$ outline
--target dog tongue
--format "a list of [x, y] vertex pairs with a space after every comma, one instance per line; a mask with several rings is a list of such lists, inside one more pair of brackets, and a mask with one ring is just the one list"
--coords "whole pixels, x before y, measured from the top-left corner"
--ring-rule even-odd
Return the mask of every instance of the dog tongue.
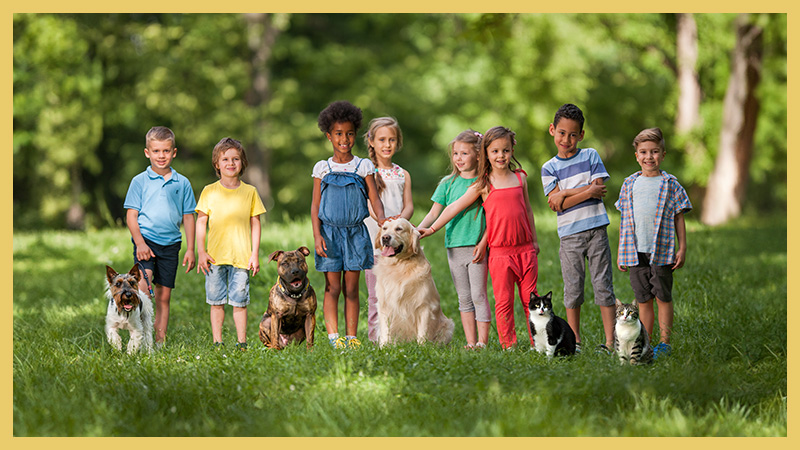
[[395, 249], [392, 247], [384, 247], [381, 253], [381, 255], [385, 257], [390, 256], [394, 256], [395, 254]]
[[298, 288], [302, 285], [302, 281], [294, 281], [296, 282], [291, 282], [290, 284], [292, 288]]
[[124, 305], [124, 309], [126, 310], [130, 310], [134, 307], [131, 305]]

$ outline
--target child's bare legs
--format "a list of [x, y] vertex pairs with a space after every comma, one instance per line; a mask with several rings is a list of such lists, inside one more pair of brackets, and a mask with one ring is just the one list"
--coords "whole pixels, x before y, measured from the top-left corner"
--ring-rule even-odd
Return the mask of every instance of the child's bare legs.
[[[658, 319], [660, 330], [660, 340], [666, 344], [670, 344], [670, 336], [673, 323], [674, 311], [672, 302], [665, 302], [655, 298], [658, 305]], [[653, 300], [642, 303], [639, 303], [639, 316], [648, 334], [652, 337], [654, 329], [655, 316]]]
[[159, 285], [155, 285], [155, 307], [156, 307], [154, 324], [155, 326], [155, 343], [163, 343], [165, 339], [169, 318], [170, 300], [172, 288]]
[[648, 335], [652, 337], [653, 330], [654, 324], [654, 308], [653, 301], [652, 299], [645, 302], [641, 302], [638, 304], [639, 316], [640, 319], [643, 324]]
[[323, 311], [326, 330], [328, 334], [338, 333], [338, 300], [341, 290], [341, 272], [325, 272], [325, 290], [323, 302]]
[[478, 341], [479, 344], [483, 344], [485, 346], [488, 342], [489, 333], [491, 324], [491, 322], [487, 322], [477, 321]]
[[462, 325], [467, 343], [467, 347], [473, 347], [476, 343], [477, 339], [477, 335], [475, 315], [475, 311], [465, 312], [460, 312]]
[[346, 336], [356, 336], [359, 316], [359, 285], [360, 271], [346, 271], [344, 274], [344, 285], [343, 287], [345, 299], [345, 310], [346, 332]]
[[247, 310], [247, 307], [239, 307], [233, 306], [233, 318], [237, 333], [237, 339], [239, 343], [245, 343], [246, 341]]
[[[154, 326], [155, 330], [155, 343], [162, 343], [165, 339], [166, 332], [169, 318], [169, 311], [171, 292], [172, 288], [167, 287], [151, 283], [154, 292], [155, 312]], [[150, 289], [147, 280], [153, 280], [153, 272], [149, 269], [145, 269], [147, 278], [142, 277], [139, 281], [138, 289], [149, 296]]]
[[581, 343], [580, 328], [580, 319], [581, 307], [579, 306], [575, 308], [566, 308], [567, 321], [574, 333], [576, 338], [576, 343]]
[[606, 343], [605, 344], [607, 348], [612, 349], [614, 348], [614, 329], [616, 312], [616, 308], [612, 305], [613, 306], [600, 306], [601, 314], [603, 325]]
[[211, 305], [210, 310], [210, 317], [212, 332], [212, 338], [215, 343], [222, 342], [222, 328], [225, 316], [224, 305]]

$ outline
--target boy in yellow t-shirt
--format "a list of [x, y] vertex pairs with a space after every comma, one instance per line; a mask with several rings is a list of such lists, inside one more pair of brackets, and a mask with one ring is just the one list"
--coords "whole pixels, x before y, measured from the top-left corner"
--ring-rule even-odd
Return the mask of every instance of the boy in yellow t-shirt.
[[[206, 302], [211, 306], [210, 317], [214, 347], [222, 346], [222, 327], [225, 315], [224, 304], [232, 304], [238, 343], [235, 348], [243, 350], [247, 349], [246, 338], [247, 306], [250, 300], [248, 270], [254, 276], [260, 269], [258, 256], [261, 232], [259, 215], [264, 214], [266, 210], [255, 187], [242, 182], [240, 178], [247, 166], [247, 158], [242, 144], [235, 139], [224, 138], [215, 147], [212, 153], [212, 164], [220, 180], [204, 187], [197, 205], [196, 239], [198, 252], [198, 273], [202, 270], [206, 277]], [[206, 246], [206, 233], [208, 227], [208, 241]]]

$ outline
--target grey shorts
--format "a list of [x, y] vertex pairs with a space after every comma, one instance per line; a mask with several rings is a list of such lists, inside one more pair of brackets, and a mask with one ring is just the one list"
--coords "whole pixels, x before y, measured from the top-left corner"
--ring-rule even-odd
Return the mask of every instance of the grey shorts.
[[651, 265], [649, 262], [649, 254], [639, 253], [639, 264], [629, 268], [630, 276], [630, 281], [636, 300], [641, 303], [647, 302], [655, 298], [664, 302], [672, 302], [673, 271], [670, 265]]
[[611, 253], [605, 225], [603, 226], [561, 237], [559, 253], [561, 263], [564, 288], [564, 303], [566, 308], [572, 309], [580, 307], [584, 302], [584, 284], [587, 259], [596, 304], [602, 306], [611, 306], [615, 304], [615, 296], [613, 286], [613, 275], [611, 261]]

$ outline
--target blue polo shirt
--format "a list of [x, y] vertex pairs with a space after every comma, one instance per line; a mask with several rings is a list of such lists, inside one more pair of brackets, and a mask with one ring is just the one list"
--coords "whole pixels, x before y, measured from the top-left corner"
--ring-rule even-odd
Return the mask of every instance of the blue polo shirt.
[[170, 245], [181, 241], [180, 224], [185, 214], [194, 214], [196, 203], [191, 184], [188, 179], [171, 168], [172, 174], [168, 181], [154, 171], [149, 165], [146, 170], [133, 178], [130, 184], [124, 203], [124, 208], [138, 210], [138, 223], [143, 237], [160, 245]]

